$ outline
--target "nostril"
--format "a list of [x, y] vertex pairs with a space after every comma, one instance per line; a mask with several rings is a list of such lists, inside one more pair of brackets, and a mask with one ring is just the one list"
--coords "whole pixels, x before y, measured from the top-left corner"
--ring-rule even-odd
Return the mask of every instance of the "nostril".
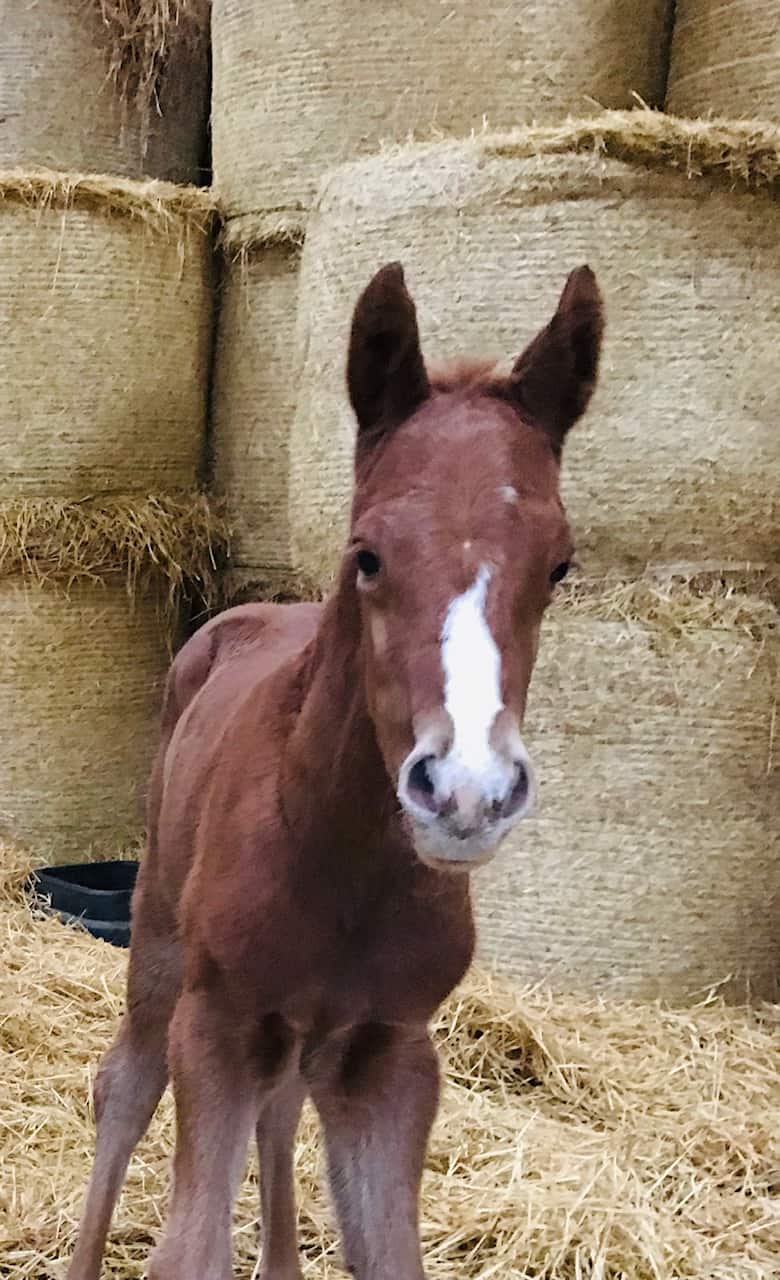
[[432, 766], [436, 758], [433, 754], [418, 759], [408, 773], [407, 787], [408, 793], [415, 802], [433, 813], [437, 812], [438, 808], [435, 801], [435, 785], [432, 774]]
[[528, 801], [531, 786], [529, 770], [522, 761], [517, 761], [515, 768], [515, 778], [511, 789], [502, 806], [502, 816], [509, 818], [517, 813]]

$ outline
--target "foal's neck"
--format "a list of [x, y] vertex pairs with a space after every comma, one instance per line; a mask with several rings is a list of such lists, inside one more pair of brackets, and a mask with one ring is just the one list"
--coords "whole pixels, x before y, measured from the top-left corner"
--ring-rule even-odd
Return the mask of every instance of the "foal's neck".
[[301, 705], [288, 745], [282, 781], [285, 809], [295, 834], [350, 856], [375, 849], [396, 821], [397, 799], [378, 747], [374, 728], [367, 706], [361, 655], [360, 613], [353, 583], [342, 573], [337, 590], [325, 606], [318, 631], [305, 656], [301, 676]]

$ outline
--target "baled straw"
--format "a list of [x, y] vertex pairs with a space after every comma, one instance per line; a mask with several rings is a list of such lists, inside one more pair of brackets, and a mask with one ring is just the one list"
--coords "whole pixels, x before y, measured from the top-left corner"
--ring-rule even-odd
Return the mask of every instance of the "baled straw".
[[677, 0], [666, 103], [668, 109], [682, 115], [701, 116], [712, 114], [740, 118], [757, 116], [780, 123], [780, 24], [776, 0], [730, 0], [714, 5], [707, 0]]
[[3, 46], [0, 50], [0, 167], [35, 164], [136, 177], [147, 175], [178, 182], [203, 181], [209, 80], [209, 0], [38, 0], [33, 4], [10, 4], [3, 16]]
[[320, 175], [337, 163], [375, 152], [383, 139], [402, 143], [412, 137], [467, 136], [483, 129], [562, 119], [570, 110], [580, 114], [596, 102], [607, 108], [628, 108], [636, 95], [653, 106], [661, 105], [666, 73], [670, 5], [664, 0], [550, 0], [544, 5], [509, 5], [500, 0], [449, 0], [445, 8], [418, 0], [375, 11], [368, 20], [361, 0], [345, 0], [336, 8], [327, 0], [308, 0], [304, 13], [294, 0], [215, 0], [212, 26], [214, 74], [212, 121], [215, 182], [231, 214], [270, 208], [309, 208]]
[[0, 497], [43, 495], [77, 497], [90, 493], [175, 491], [193, 486], [201, 462], [211, 347], [211, 260], [209, 228], [214, 202], [195, 188], [174, 188], [169, 184], [39, 172], [0, 173], [0, 376], [4, 390], [0, 412]]
[[347, 402], [344, 369], [351, 312], [360, 291], [382, 262], [400, 258], [418, 307], [424, 353], [434, 361], [463, 354], [496, 355], [505, 368], [551, 316], [568, 271], [587, 260], [595, 271], [604, 295], [607, 321], [600, 384], [585, 420], [574, 429], [564, 452], [564, 490], [583, 565], [590, 573], [642, 571], [648, 563], [780, 564], [780, 489], [770, 481], [780, 466], [780, 439], [772, 407], [780, 326], [775, 300], [780, 281], [780, 208], [775, 196], [780, 168], [780, 130], [752, 123], [682, 122], [646, 110], [461, 141], [399, 148], [334, 171], [323, 184], [307, 226], [299, 289], [298, 354], [301, 372], [291, 443], [290, 513], [294, 568], [307, 571], [318, 586], [329, 582], [342, 547], [351, 493], [354, 420]]
[[[758, 1011], [728, 1008], [716, 999], [684, 1013], [650, 1005], [555, 996], [540, 988], [513, 992], [475, 972], [445, 1005], [435, 1031], [446, 1065], [442, 1107], [433, 1135], [423, 1186], [422, 1225], [427, 1274], [434, 1280], [462, 1277], [532, 1280], [767, 1280], [776, 1275], [780, 1237], [777, 1175], [780, 1127], [779, 1024], [771, 1008]], [[0, 1141], [6, 1175], [0, 1193], [0, 1256], [13, 1280], [55, 1280], [69, 1257], [95, 1141], [88, 1097], [98, 1060], [114, 1035], [123, 1001], [126, 955], [52, 920], [31, 917], [17, 887], [28, 862], [5, 845], [0, 862], [6, 880], [0, 911], [4, 943], [4, 976], [0, 984]], [[133, 1161], [110, 1237], [104, 1275], [129, 1280], [142, 1276], [166, 1210], [174, 1132], [172, 1102], [168, 1095]], [[305, 1276], [333, 1278], [342, 1274], [323, 1183], [324, 1163], [314, 1121], [307, 1109], [296, 1149], [301, 1257]], [[254, 1159], [238, 1200], [234, 1241], [238, 1274], [249, 1274], [256, 1261], [257, 1186]]]
[[247, 216], [226, 222], [220, 236], [226, 256], [217, 333], [211, 404], [211, 446], [215, 490], [223, 499], [232, 524], [232, 564], [241, 570], [250, 569], [256, 580], [265, 582], [264, 595], [282, 592], [295, 576], [290, 573], [291, 556], [288, 511], [289, 441], [296, 400], [295, 332], [298, 274], [304, 225], [300, 217], [273, 214]]
[[199, 494], [179, 497], [102, 499], [68, 502], [45, 499], [0, 502], [0, 718], [4, 727], [0, 752], [1, 829], [31, 843], [45, 844], [55, 862], [92, 849], [98, 855], [136, 836], [143, 822], [143, 795], [157, 741], [162, 685], [178, 633], [183, 596], [188, 592], [206, 605], [216, 602], [218, 571], [227, 540], [224, 521]]
[[539, 778], [538, 814], [520, 824], [474, 885], [481, 957], [521, 981], [552, 980], [558, 987], [641, 998], [691, 999], [700, 991], [718, 986], [729, 999], [776, 998], [780, 989], [780, 836], [777, 813], [780, 761], [777, 750], [779, 615], [777, 605], [728, 584], [702, 592], [684, 583], [647, 581], [574, 589], [547, 615], [531, 685], [524, 732]]
[[0, 721], [3, 725], [0, 760], [1, 831], [40, 849], [42, 857], [55, 862], [111, 856], [111, 850], [137, 838], [144, 821], [144, 794], [157, 742], [162, 689], [170, 658], [171, 621], [159, 589], [139, 592], [130, 600], [123, 580], [79, 578], [66, 586], [20, 575], [0, 578]]

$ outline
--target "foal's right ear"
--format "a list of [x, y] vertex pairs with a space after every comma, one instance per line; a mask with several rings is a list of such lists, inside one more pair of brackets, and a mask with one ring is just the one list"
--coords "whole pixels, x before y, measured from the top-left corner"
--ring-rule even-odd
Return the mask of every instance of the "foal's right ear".
[[348, 391], [361, 433], [375, 428], [395, 426], [408, 417], [427, 396], [430, 389], [421, 351], [414, 303], [406, 288], [401, 263], [384, 265], [376, 274], [358, 300], [353, 316], [347, 370]]

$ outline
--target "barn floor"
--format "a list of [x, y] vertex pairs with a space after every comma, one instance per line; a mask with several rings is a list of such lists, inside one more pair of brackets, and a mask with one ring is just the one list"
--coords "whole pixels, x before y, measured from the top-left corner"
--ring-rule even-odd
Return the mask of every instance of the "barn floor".
[[[476, 975], [451, 999], [437, 1032], [447, 1063], [447, 1082], [424, 1181], [423, 1232], [429, 1277], [516, 1280], [771, 1280], [780, 1276], [780, 1010], [734, 1011], [713, 1002], [689, 1012], [664, 1011], [657, 1007], [557, 998], [540, 991], [511, 994]], [[111, 1038], [122, 1001], [126, 955], [50, 920], [33, 919], [19, 892], [22, 862], [12, 850], [0, 847], [0, 933], [3, 951], [0, 991], [0, 1276], [49, 1280], [64, 1275], [89, 1166], [93, 1135], [87, 1094], [95, 1063]], [[104, 1274], [117, 1280], [140, 1278], [164, 1212], [173, 1129], [171, 1101], [166, 1097], [151, 1131], [135, 1156], [111, 1236]], [[301, 1245], [306, 1277], [342, 1276], [323, 1187], [322, 1166], [312, 1118], [307, 1116], [297, 1149]], [[249, 1280], [256, 1260], [256, 1171], [251, 1164], [235, 1213], [236, 1276]]]

